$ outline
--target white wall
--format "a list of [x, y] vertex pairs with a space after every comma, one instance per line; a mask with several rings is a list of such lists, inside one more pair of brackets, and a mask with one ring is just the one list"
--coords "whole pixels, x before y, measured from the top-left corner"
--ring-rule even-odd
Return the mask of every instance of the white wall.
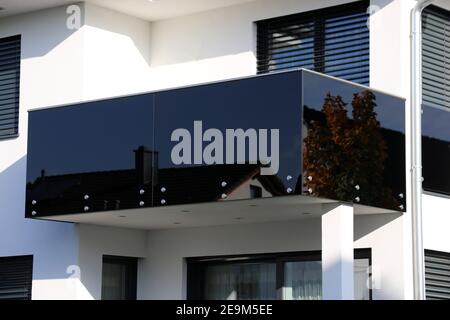
[[[67, 30], [65, 6], [0, 20], [0, 37], [22, 33], [22, 57], [20, 111], [20, 138], [0, 142], [0, 256], [35, 254], [33, 298], [72, 297], [99, 298], [99, 258], [116, 247], [115, 238], [107, 235], [113, 234], [129, 244], [119, 247], [117, 254], [142, 255], [143, 233], [83, 226], [79, 231], [74, 225], [24, 219], [24, 200], [26, 156], [27, 110], [32, 107], [41, 107], [157, 89], [255, 74], [256, 70], [254, 21], [349, 2], [337, 1], [260, 0], [236, 6], [151, 23], [116, 12], [91, 5], [83, 6], [83, 27], [79, 30]], [[304, 226], [311, 224], [311, 229], [316, 230], [315, 221], [299, 224], [282, 224], [157, 231], [150, 232], [146, 241], [148, 257], [141, 267], [152, 275], [161, 274], [160, 278], [145, 279], [140, 290], [140, 297], [183, 297], [180, 279], [183, 270], [182, 257], [196, 255], [302, 250], [309, 234], [313, 239], [320, 238]], [[371, 86], [404, 97], [409, 97], [409, 14], [415, 0], [371, 0], [382, 9], [371, 17]], [[412, 297], [411, 238], [410, 211], [402, 216], [383, 225], [384, 216], [357, 218], [354, 225], [363, 230], [376, 229], [369, 232], [357, 231], [356, 245], [361, 246], [374, 245], [374, 261], [378, 261], [386, 282], [374, 298]], [[450, 200], [427, 195], [424, 200], [425, 246], [429, 249], [449, 251], [448, 219], [445, 213], [450, 213]], [[81, 264], [84, 287], [76, 280], [60, 281], [67, 278], [66, 268], [73, 264]], [[315, 241], [308, 240], [309, 247], [320, 248]], [[272, 234], [274, 242], [262, 241]], [[409, 131], [409, 113], [407, 108], [406, 123]], [[229, 234], [236, 236], [224, 243]], [[449, 0], [439, 2], [450, 6]], [[142, 290], [147, 285], [150, 291]], [[410, 182], [408, 174], [408, 196]]]
[[[370, 19], [370, 86], [377, 89], [406, 98], [405, 109], [405, 116], [406, 132], [409, 133], [410, 129], [409, 95], [410, 85], [409, 71], [410, 67], [409, 53], [410, 47], [410, 13], [415, 1], [413, 0], [371, 0], [371, 5], [377, 9]], [[410, 141], [409, 134], [406, 134], [406, 180], [407, 210], [406, 214], [402, 216], [403, 226], [402, 231], [399, 235], [399, 240], [403, 247], [402, 275], [405, 286], [405, 297], [411, 300], [413, 296], [412, 277], [412, 236], [411, 232], [412, 228], [411, 223], [411, 181], [409, 171], [411, 165], [410, 152]]]
[[86, 4], [85, 24], [82, 29], [84, 45], [83, 58], [83, 97], [87, 100], [135, 93], [150, 90], [149, 82], [150, 70], [149, 64], [150, 58], [150, 22], [139, 19], [90, 4]]
[[34, 106], [81, 100], [82, 67], [80, 46], [81, 42], [79, 35], [65, 28], [66, 16], [64, 7], [0, 20], [0, 37], [22, 34], [22, 52], [19, 125], [19, 137], [15, 139], [0, 141], [0, 256], [34, 255], [33, 282], [33, 298], [65, 297], [76, 294], [74, 285], [70, 294], [65, 280], [69, 275], [65, 272], [68, 266], [77, 264], [78, 246], [75, 226], [69, 224], [31, 220], [25, 220], [26, 151], [27, 135], [27, 110]]
[[256, 74], [256, 30], [254, 22], [259, 20], [345, 3], [350, 1], [324, 0], [309, 1], [287, 0], [261, 0], [211, 11], [154, 22], [151, 29], [151, 86], [155, 89], [171, 87], [218, 80]]
[[[142, 20], [89, 5], [86, 13], [84, 5], [80, 4], [82, 11], [82, 27], [78, 30], [69, 30], [66, 26], [67, 15], [65, 6], [12, 17], [0, 19], [0, 38], [18, 34], [22, 34], [21, 80], [20, 95], [19, 138], [0, 141], [0, 256], [34, 255], [32, 299], [66, 299], [99, 297], [98, 283], [95, 277], [90, 281], [84, 281], [88, 290], [81, 283], [70, 267], [80, 265], [80, 261], [87, 265], [89, 251], [80, 250], [80, 236], [77, 226], [71, 224], [25, 219], [26, 152], [28, 109], [77, 102], [90, 99], [140, 91], [139, 87], [146, 83], [143, 79], [144, 75], [148, 75], [148, 65], [150, 24]], [[104, 248], [93, 240], [92, 250], [97, 248], [100, 254]], [[134, 242], [128, 251], [133, 252]], [[85, 278], [90, 279], [89, 271]]]
[[[371, 87], [404, 97], [406, 101], [406, 152], [407, 182], [407, 212], [403, 217], [403, 224], [402, 241], [404, 248], [404, 267], [403, 274], [407, 299], [412, 299], [413, 295], [412, 278], [412, 237], [411, 206], [411, 181], [409, 168], [411, 167], [410, 128], [411, 119], [410, 108], [410, 55], [411, 11], [415, 4], [416, 0], [371, 0], [371, 4], [377, 6], [381, 9], [372, 16], [370, 21], [371, 39], [370, 57], [371, 61]], [[424, 227], [424, 248], [450, 252], [450, 234], [446, 231], [450, 226], [450, 222], [445, 213], [450, 214], [450, 200], [429, 195], [425, 195], [423, 207]], [[441, 0], [435, 3], [450, 10], [450, 0]]]
[[[283, 222], [252, 224], [244, 224], [203, 228], [182, 228], [166, 230], [148, 231], [147, 253], [140, 270], [142, 276], [139, 285], [138, 297], [142, 299], [184, 299], [186, 295], [186, 269], [185, 258], [192, 257], [249, 254], [287, 252], [321, 250], [321, 218], [307, 218], [302, 220]], [[402, 222], [398, 215], [373, 215], [371, 216], [357, 216], [355, 220], [355, 248], [371, 248], [374, 268], [374, 283], [378, 286], [373, 289], [373, 299], [400, 299], [404, 298], [403, 279], [399, 275], [402, 271], [402, 245], [398, 240], [398, 236], [402, 231]]]
[[108, 255], [141, 258], [146, 256], [147, 236], [146, 231], [127, 229], [104, 227], [89, 225], [79, 225], [80, 236], [79, 257], [80, 275], [81, 281], [91, 296], [86, 298], [101, 299], [102, 261], [103, 255]]
[[242, 224], [238, 225], [201, 228], [188, 228], [153, 231], [148, 231], [147, 256], [142, 265], [143, 276], [139, 288], [138, 296], [143, 299], [186, 299], [186, 269], [184, 258], [189, 257], [195, 257], [221, 255], [226, 255], [314, 250], [320, 250], [321, 236], [321, 226], [320, 219], [307, 219], [300, 222], [252, 224], [248, 225]]
[[424, 239], [424, 248], [427, 249], [446, 252], [450, 252], [450, 237], [449, 233], [450, 227], [450, 197], [448, 197], [425, 194], [423, 197], [423, 217]]

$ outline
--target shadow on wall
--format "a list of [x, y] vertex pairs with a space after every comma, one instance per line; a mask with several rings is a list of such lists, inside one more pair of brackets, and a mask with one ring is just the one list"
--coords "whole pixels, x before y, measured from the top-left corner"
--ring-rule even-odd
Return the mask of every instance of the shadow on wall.
[[[2, 37], [11, 35], [22, 34], [22, 59], [41, 57], [46, 55], [67, 39], [77, 31], [76, 29], [71, 30], [67, 26], [67, 20], [69, 16], [66, 11], [68, 6], [55, 7], [57, 8], [48, 9], [21, 15], [8, 17], [0, 19], [0, 36]], [[84, 9], [84, 4], [78, 4], [81, 13], [80, 20], [81, 25], [83, 25]]]
[[402, 216], [402, 213], [390, 213], [388, 214], [382, 214], [370, 215], [356, 216], [355, 219], [354, 238], [354, 242], [368, 235]]
[[[87, 3], [85, 5], [84, 22], [84, 26], [90, 28], [94, 28], [103, 32], [107, 32], [116, 37], [119, 36], [131, 42], [142, 58], [146, 62], [149, 67], [150, 63], [150, 46], [151, 36], [150, 31], [151, 25], [149, 21], [144, 20], [108, 9], [100, 7]], [[121, 43], [118, 43], [117, 51], [121, 53]], [[126, 57], [123, 57], [124, 59], [123, 63], [127, 63]]]
[[[152, 33], [151, 62], [151, 67], [159, 67], [218, 58], [231, 57], [250, 53], [255, 58], [255, 34], [256, 28], [253, 22], [260, 19], [258, 3], [250, 2], [242, 4], [170, 19], [153, 22], [151, 28]], [[259, 4], [264, 9], [265, 5]]]
[[77, 227], [73, 224], [25, 219], [25, 197], [26, 175], [26, 157], [24, 156], [0, 173], [0, 222], [0, 256], [34, 255], [33, 279], [55, 279], [68, 278], [67, 270], [69, 266], [77, 264]]
[[[77, 19], [77, 12], [73, 11], [67, 12], [69, 5], [58, 7], [16, 16], [0, 18], [0, 37], [5, 37], [22, 33], [22, 59], [42, 57], [48, 54], [72, 36], [76, 34], [81, 30], [74, 27], [72, 23]], [[91, 5], [80, 3], [73, 4], [79, 8], [80, 15], [78, 20], [81, 28], [88, 26], [92, 27], [123, 36], [129, 39], [140, 53], [145, 61], [149, 63], [150, 38], [136, 37], [143, 25], [147, 27], [149, 35], [150, 23], [145, 21], [110, 10]], [[73, 49], [81, 52], [83, 49], [79, 42]]]

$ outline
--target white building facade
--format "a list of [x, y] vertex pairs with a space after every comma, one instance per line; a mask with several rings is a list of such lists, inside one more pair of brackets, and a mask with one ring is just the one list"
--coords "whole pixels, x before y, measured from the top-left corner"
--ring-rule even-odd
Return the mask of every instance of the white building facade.
[[[5, 133], [0, 145], [0, 298], [67, 299], [413, 299], [413, 286], [411, 197], [410, 92], [411, 11], [417, 1], [411, 0], [331, 1], [257, 0], [173, 1], [112, 1], [94, 0], [77, 3], [61, 0], [52, 0], [40, 5], [39, 1], [5, 2], [0, 13], [0, 56], [10, 57], [11, 43], [20, 43], [20, 77], [17, 84], [7, 83], [9, 66], [0, 59], [0, 99], [14, 105], [16, 117], [0, 119]], [[81, 205], [78, 212], [61, 212], [50, 215], [29, 208], [27, 172], [32, 166], [31, 150], [46, 149], [45, 141], [32, 140], [32, 115], [88, 102], [149, 92], [162, 92], [179, 87], [189, 88], [208, 83], [224, 83], [232, 79], [249, 79], [272, 76], [272, 71], [288, 71], [294, 66], [322, 72], [403, 102], [404, 158], [404, 172], [396, 173], [405, 187], [396, 209], [320, 197], [297, 195], [270, 197], [269, 182], [252, 176], [225, 194], [228, 201], [187, 202], [161, 207], [127, 208], [91, 213], [89, 205]], [[442, 181], [429, 184], [425, 175], [423, 202], [424, 247], [427, 251], [427, 297], [432, 298], [450, 298], [450, 216], [449, 163], [438, 163]], [[310, 19], [320, 31], [320, 17], [341, 10], [345, 16], [351, 8], [363, 6], [369, 17], [364, 28], [356, 26], [360, 39], [327, 49], [329, 33], [319, 40], [317, 34], [295, 38], [296, 33], [309, 32], [295, 26], [291, 19]], [[429, 82], [424, 81], [425, 100], [450, 120], [446, 83], [450, 68], [437, 61]], [[429, 50], [447, 61], [450, 50], [439, 32], [450, 26], [450, 0], [434, 2], [431, 32], [438, 40]], [[341, 64], [355, 56], [359, 65], [348, 64], [346, 71], [356, 70], [356, 77], [333, 70], [333, 52], [345, 46], [349, 52]], [[271, 21], [269, 28], [294, 28], [293, 37], [274, 44], [276, 35], [264, 43], [262, 21]], [[298, 46], [292, 59], [273, 54], [268, 61], [261, 57], [265, 51], [289, 45]], [[441, 126], [432, 137], [449, 145], [450, 129]], [[313, 50], [302, 56], [301, 45], [314, 40]], [[83, 132], [88, 126], [81, 120], [72, 126]], [[438, 175], [428, 170], [424, 159], [424, 171], [433, 179]], [[57, 159], [62, 150], [45, 150]], [[48, 121], [54, 137], [59, 125]], [[189, 187], [198, 183], [192, 178], [183, 192], [189, 194]], [[222, 177], [216, 184], [229, 183], [232, 178]], [[42, 171], [41, 179], [51, 180], [52, 175]], [[21, 280], [18, 284], [11, 280], [18, 273]], [[311, 66], [301, 61], [315, 60]], [[109, 122], [107, 111], [103, 121]]]

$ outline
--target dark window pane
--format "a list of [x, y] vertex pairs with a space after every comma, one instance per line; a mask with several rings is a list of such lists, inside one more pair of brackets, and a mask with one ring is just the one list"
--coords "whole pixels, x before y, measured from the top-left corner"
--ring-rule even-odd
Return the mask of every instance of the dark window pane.
[[258, 186], [250, 185], [250, 198], [254, 199], [255, 198], [261, 198], [262, 196], [262, 188]]
[[137, 270], [137, 259], [105, 256], [103, 259], [102, 278], [102, 300], [136, 300]]
[[422, 130], [423, 178], [424, 176], [423, 188], [428, 191], [450, 195], [450, 119], [450, 109], [446, 110], [443, 108], [437, 108], [423, 105]]

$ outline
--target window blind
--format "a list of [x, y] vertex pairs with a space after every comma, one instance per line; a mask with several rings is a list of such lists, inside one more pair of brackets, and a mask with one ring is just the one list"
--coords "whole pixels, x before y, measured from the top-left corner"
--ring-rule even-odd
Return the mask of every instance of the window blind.
[[425, 276], [426, 296], [427, 300], [446, 300], [450, 299], [450, 254], [448, 253], [426, 250], [425, 253]]
[[17, 257], [0, 257], [0, 300], [31, 300], [32, 279], [33, 257], [32, 256], [21, 256]]
[[369, 1], [359, 1], [333, 7], [265, 20], [257, 22], [257, 65], [258, 73], [264, 73], [295, 68], [305, 68], [363, 84], [369, 86], [369, 37], [368, 20], [369, 16], [367, 9], [369, 5]]
[[4, 38], [0, 39], [0, 139], [8, 138], [18, 135], [19, 104], [20, 67], [21, 37], [19, 36], [14, 36], [12, 37]]
[[429, 6], [424, 10], [422, 18], [423, 20], [422, 28], [423, 34], [423, 44], [422, 48], [423, 52], [423, 103], [427, 105], [450, 108], [450, 12], [435, 6]]

